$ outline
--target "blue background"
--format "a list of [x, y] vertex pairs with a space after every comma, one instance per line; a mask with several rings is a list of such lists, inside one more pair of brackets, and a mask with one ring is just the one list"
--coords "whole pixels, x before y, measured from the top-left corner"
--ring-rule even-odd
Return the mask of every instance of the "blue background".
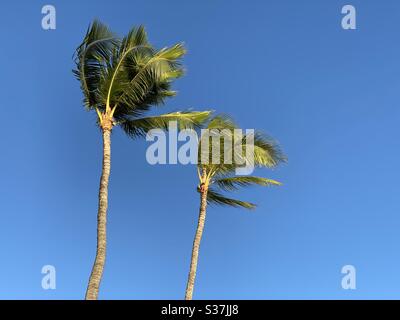
[[[1, 5], [0, 34], [2, 41], [0, 83], [1, 88], [0, 227], [0, 298], [83, 299], [95, 254], [97, 197], [101, 163], [101, 135], [95, 124], [95, 115], [84, 111], [79, 84], [72, 75], [72, 55], [93, 18], [99, 18], [120, 34], [125, 34], [132, 25], [145, 24], [152, 43], [160, 47], [184, 41], [189, 51], [184, 61], [188, 74], [174, 84], [180, 95], [168, 102], [162, 111], [185, 109], [213, 109], [231, 114], [243, 128], [260, 128], [279, 140], [290, 162], [274, 171], [256, 172], [285, 183], [281, 188], [251, 188], [240, 193], [239, 197], [260, 204], [255, 212], [210, 206], [201, 249], [194, 298], [199, 299], [273, 299], [278, 298], [317, 299], [400, 298], [400, 170], [399, 127], [400, 79], [400, 3], [396, 1], [350, 1], [357, 8], [357, 30], [343, 30], [341, 9], [349, 1], [171, 1], [113, 1], [3, 1]], [[197, 177], [195, 166], [150, 166], [145, 159], [146, 141], [131, 141], [117, 128], [112, 135], [112, 171], [110, 190], [107, 261], [100, 294], [101, 299], [183, 299], [198, 211]], [[57, 30], [46, 31], [41, 28], [41, 7], [51, 3], [57, 8]], [[57, 272], [57, 290], [43, 290], [41, 268], [45, 264], [55, 265]], [[357, 269], [357, 290], [343, 290], [341, 268], [349, 263]]]

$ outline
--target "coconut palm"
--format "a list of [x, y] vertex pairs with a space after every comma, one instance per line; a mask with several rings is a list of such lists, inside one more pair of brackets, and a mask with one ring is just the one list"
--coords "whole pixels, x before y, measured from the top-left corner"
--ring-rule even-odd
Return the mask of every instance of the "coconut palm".
[[84, 104], [87, 110], [97, 113], [97, 123], [101, 130], [103, 141], [103, 153], [102, 172], [100, 181], [97, 226], [97, 245], [96, 256], [87, 288], [86, 299], [97, 299], [105, 262], [106, 252], [106, 224], [108, 200], [108, 185], [110, 173], [111, 147], [110, 143], [112, 129], [118, 125], [130, 138], [144, 137], [151, 128], [160, 128], [167, 129], [169, 121], [177, 121], [181, 128], [193, 128], [201, 124], [208, 116], [210, 112], [176, 112], [153, 116], [144, 116], [151, 107], [163, 104], [164, 100], [175, 95], [175, 91], [171, 90], [172, 81], [181, 76], [184, 72], [179, 59], [185, 54], [184, 46], [180, 43], [157, 51], [148, 41], [145, 29], [141, 26], [137, 28], [132, 28], [126, 36], [122, 38], [117, 37], [109, 28], [98, 21], [94, 21], [89, 27], [83, 41], [76, 50], [75, 55], [76, 68], [72, 71], [80, 82], [84, 97]]
[[[254, 176], [239, 176], [235, 175], [236, 170], [246, 164], [250, 164], [256, 167], [267, 167], [271, 168], [276, 166], [281, 162], [286, 160], [278, 145], [271, 139], [265, 135], [259, 132], [253, 132], [242, 135], [234, 129], [238, 129], [234, 122], [229, 117], [223, 116], [216, 116], [208, 122], [206, 129], [208, 129], [208, 134], [202, 134], [198, 146], [198, 164], [197, 168], [199, 180], [199, 184], [197, 189], [200, 194], [200, 207], [197, 227], [193, 244], [189, 276], [188, 277], [185, 299], [192, 300], [198, 260], [199, 249], [205, 223], [207, 204], [212, 204], [253, 209], [257, 206], [252, 203], [227, 197], [223, 193], [252, 185], [269, 186], [278, 186], [282, 184], [275, 180]], [[216, 143], [219, 143], [219, 147], [215, 148]], [[218, 154], [213, 161], [216, 151]], [[254, 147], [249, 148], [250, 144]]]

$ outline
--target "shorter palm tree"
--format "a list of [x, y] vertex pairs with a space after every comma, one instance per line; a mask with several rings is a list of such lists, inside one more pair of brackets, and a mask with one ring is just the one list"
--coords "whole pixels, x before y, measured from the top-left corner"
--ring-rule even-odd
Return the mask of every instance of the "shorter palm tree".
[[[216, 116], [208, 122], [207, 128], [209, 134], [204, 134], [200, 136], [198, 156], [199, 155], [197, 171], [198, 169], [199, 184], [197, 189], [200, 194], [200, 207], [197, 228], [193, 244], [190, 268], [186, 290], [185, 300], [192, 300], [198, 260], [199, 249], [205, 223], [207, 204], [225, 205], [235, 207], [240, 207], [248, 209], [253, 209], [257, 206], [252, 203], [231, 198], [226, 197], [222, 192], [233, 191], [241, 187], [246, 187], [251, 185], [270, 186], [278, 186], [282, 184], [275, 180], [254, 176], [235, 176], [235, 170], [243, 166], [243, 163], [247, 163], [251, 162], [254, 166], [271, 168], [286, 160], [278, 145], [271, 139], [260, 132], [256, 132], [242, 136], [238, 136], [236, 129], [238, 129], [234, 122], [228, 117], [224, 116]], [[212, 157], [215, 156], [215, 144], [218, 140], [219, 157], [219, 161], [213, 161]], [[226, 161], [227, 152], [231, 153], [232, 161]], [[247, 149], [248, 140], [252, 142], [253, 148]], [[238, 140], [240, 144], [234, 142]], [[234, 147], [239, 145], [239, 149]], [[203, 143], [206, 147], [202, 148]], [[253, 152], [248, 153], [249, 149]]]

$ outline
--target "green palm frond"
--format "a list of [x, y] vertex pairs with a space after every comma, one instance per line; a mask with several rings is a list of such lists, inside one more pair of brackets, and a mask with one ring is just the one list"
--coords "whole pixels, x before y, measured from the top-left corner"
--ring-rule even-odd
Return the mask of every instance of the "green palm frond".
[[136, 137], [145, 136], [147, 132], [153, 129], [169, 130], [169, 123], [172, 121], [176, 121], [180, 130], [185, 129], [192, 129], [199, 128], [208, 118], [211, 112], [209, 111], [183, 111], [181, 112], [176, 112], [170, 113], [154, 116], [130, 120], [127, 120], [121, 123], [121, 127], [128, 135], [132, 137]]
[[237, 208], [240, 207], [248, 209], [253, 209], [257, 206], [254, 204], [249, 202], [228, 198], [219, 193], [210, 187], [207, 194], [207, 202], [211, 204], [219, 205], [223, 205], [235, 207]]
[[107, 68], [107, 65], [112, 59], [116, 49], [119, 43], [119, 39], [111, 32], [107, 26], [96, 20], [89, 26], [89, 27], [83, 41], [76, 50], [74, 56], [76, 67], [73, 71], [74, 74], [81, 84], [81, 88], [84, 94], [84, 106], [89, 109], [99, 106], [100, 102], [100, 98], [99, 87], [101, 83], [102, 76]]
[[[277, 166], [279, 163], [288, 161], [286, 157], [281, 150], [277, 142], [275, 142], [272, 138], [261, 132], [257, 131], [251, 135], [254, 141], [254, 165], [261, 167], [267, 167], [271, 168]], [[246, 135], [243, 139], [243, 142], [245, 146], [246, 137], [250, 135]]]
[[[201, 134], [198, 147], [198, 162], [200, 167], [207, 168], [208, 171], [217, 170], [216, 168], [221, 166], [224, 162], [224, 148], [226, 143], [228, 144], [233, 143], [234, 130], [238, 128], [232, 118], [226, 115], [215, 115], [209, 122], [205, 127], [206, 131]], [[213, 157], [215, 158], [214, 145], [217, 141], [220, 145], [219, 159], [220, 165], [213, 163]], [[208, 160], [207, 162], [203, 161], [203, 158]], [[208, 148], [206, 147], [208, 144]]]
[[238, 127], [234, 121], [229, 115], [223, 114], [219, 114], [215, 116], [209, 121], [209, 122], [206, 127], [206, 129], [212, 130], [213, 129], [222, 130], [226, 129], [231, 130], [238, 129]]
[[238, 189], [240, 187], [244, 187], [252, 185], [269, 186], [275, 185], [280, 187], [281, 183], [275, 180], [265, 178], [261, 177], [251, 176], [237, 176], [235, 177], [230, 177], [218, 179], [212, 182], [215, 183], [221, 189], [229, 191]]
[[144, 26], [140, 25], [142, 26], [137, 27], [133, 27], [128, 33], [122, 40], [120, 48], [120, 57], [124, 52], [128, 52], [129, 48], [140, 46], [145, 46], [151, 47], [149, 42], [148, 39]]
[[183, 74], [183, 69], [180, 64], [179, 60], [185, 52], [184, 48], [180, 43], [170, 48], [165, 48], [151, 55], [147, 52], [149, 48], [143, 48], [133, 47], [130, 56], [131, 61], [127, 61], [124, 66], [123, 70], [117, 69], [113, 72], [118, 72], [117, 80], [111, 81], [110, 86], [110, 105], [117, 105], [117, 110], [120, 105], [125, 106], [125, 110], [135, 110], [137, 106], [144, 102], [147, 96], [156, 95], [161, 98], [174, 96], [175, 92], [169, 89], [170, 82]]

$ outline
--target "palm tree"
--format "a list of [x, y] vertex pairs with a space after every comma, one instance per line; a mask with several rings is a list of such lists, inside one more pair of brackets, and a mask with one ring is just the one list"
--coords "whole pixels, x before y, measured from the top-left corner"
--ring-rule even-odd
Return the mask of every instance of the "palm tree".
[[[265, 135], [259, 132], [241, 135], [236, 131], [237, 127], [233, 121], [228, 117], [224, 116], [217, 116], [210, 120], [206, 127], [210, 134], [202, 134], [198, 146], [199, 150], [198, 152], [199, 156], [197, 169], [199, 180], [199, 185], [197, 189], [200, 194], [200, 207], [197, 228], [193, 244], [189, 276], [188, 277], [185, 299], [190, 300], [192, 299], [198, 261], [199, 249], [205, 223], [207, 204], [225, 205], [235, 207], [240, 207], [248, 209], [253, 209], [257, 206], [252, 203], [231, 198], [226, 197], [221, 191], [233, 191], [241, 187], [246, 187], [251, 185], [272, 186], [277, 186], [282, 184], [280, 182], [270, 179], [254, 176], [235, 176], [235, 170], [243, 165], [243, 163], [251, 163], [255, 166], [272, 168], [282, 162], [287, 160], [276, 143]], [[219, 145], [219, 161], [214, 161], [211, 159], [215, 152], [213, 145], [218, 140]], [[249, 155], [246, 151], [246, 143], [254, 145]], [[231, 162], [225, 160], [225, 155], [230, 152], [231, 154]], [[202, 148], [202, 143], [209, 147]], [[217, 140], [213, 140], [217, 135]]]
[[76, 68], [72, 71], [80, 82], [84, 97], [84, 104], [87, 110], [97, 112], [97, 123], [102, 132], [103, 144], [103, 153], [102, 172], [100, 181], [97, 224], [97, 245], [96, 256], [87, 288], [86, 299], [97, 299], [105, 262], [106, 252], [106, 224], [108, 200], [108, 185], [110, 173], [111, 142], [111, 133], [114, 126], [118, 126], [129, 136], [133, 138], [145, 136], [148, 131], [153, 128], [160, 128], [167, 129], [169, 121], [177, 121], [181, 128], [191, 128], [199, 126], [208, 116], [210, 112], [176, 112], [153, 116], [144, 117], [145, 113], [153, 106], [162, 104], [166, 98], [174, 96], [176, 92], [171, 90], [172, 81], [184, 74], [180, 61], [181, 57], [186, 53], [182, 44], [157, 50], [148, 42], [144, 27], [132, 28], [126, 36], [121, 39], [111, 32], [108, 27], [95, 20], [89, 27], [83, 41], [76, 50], [75, 55]]

